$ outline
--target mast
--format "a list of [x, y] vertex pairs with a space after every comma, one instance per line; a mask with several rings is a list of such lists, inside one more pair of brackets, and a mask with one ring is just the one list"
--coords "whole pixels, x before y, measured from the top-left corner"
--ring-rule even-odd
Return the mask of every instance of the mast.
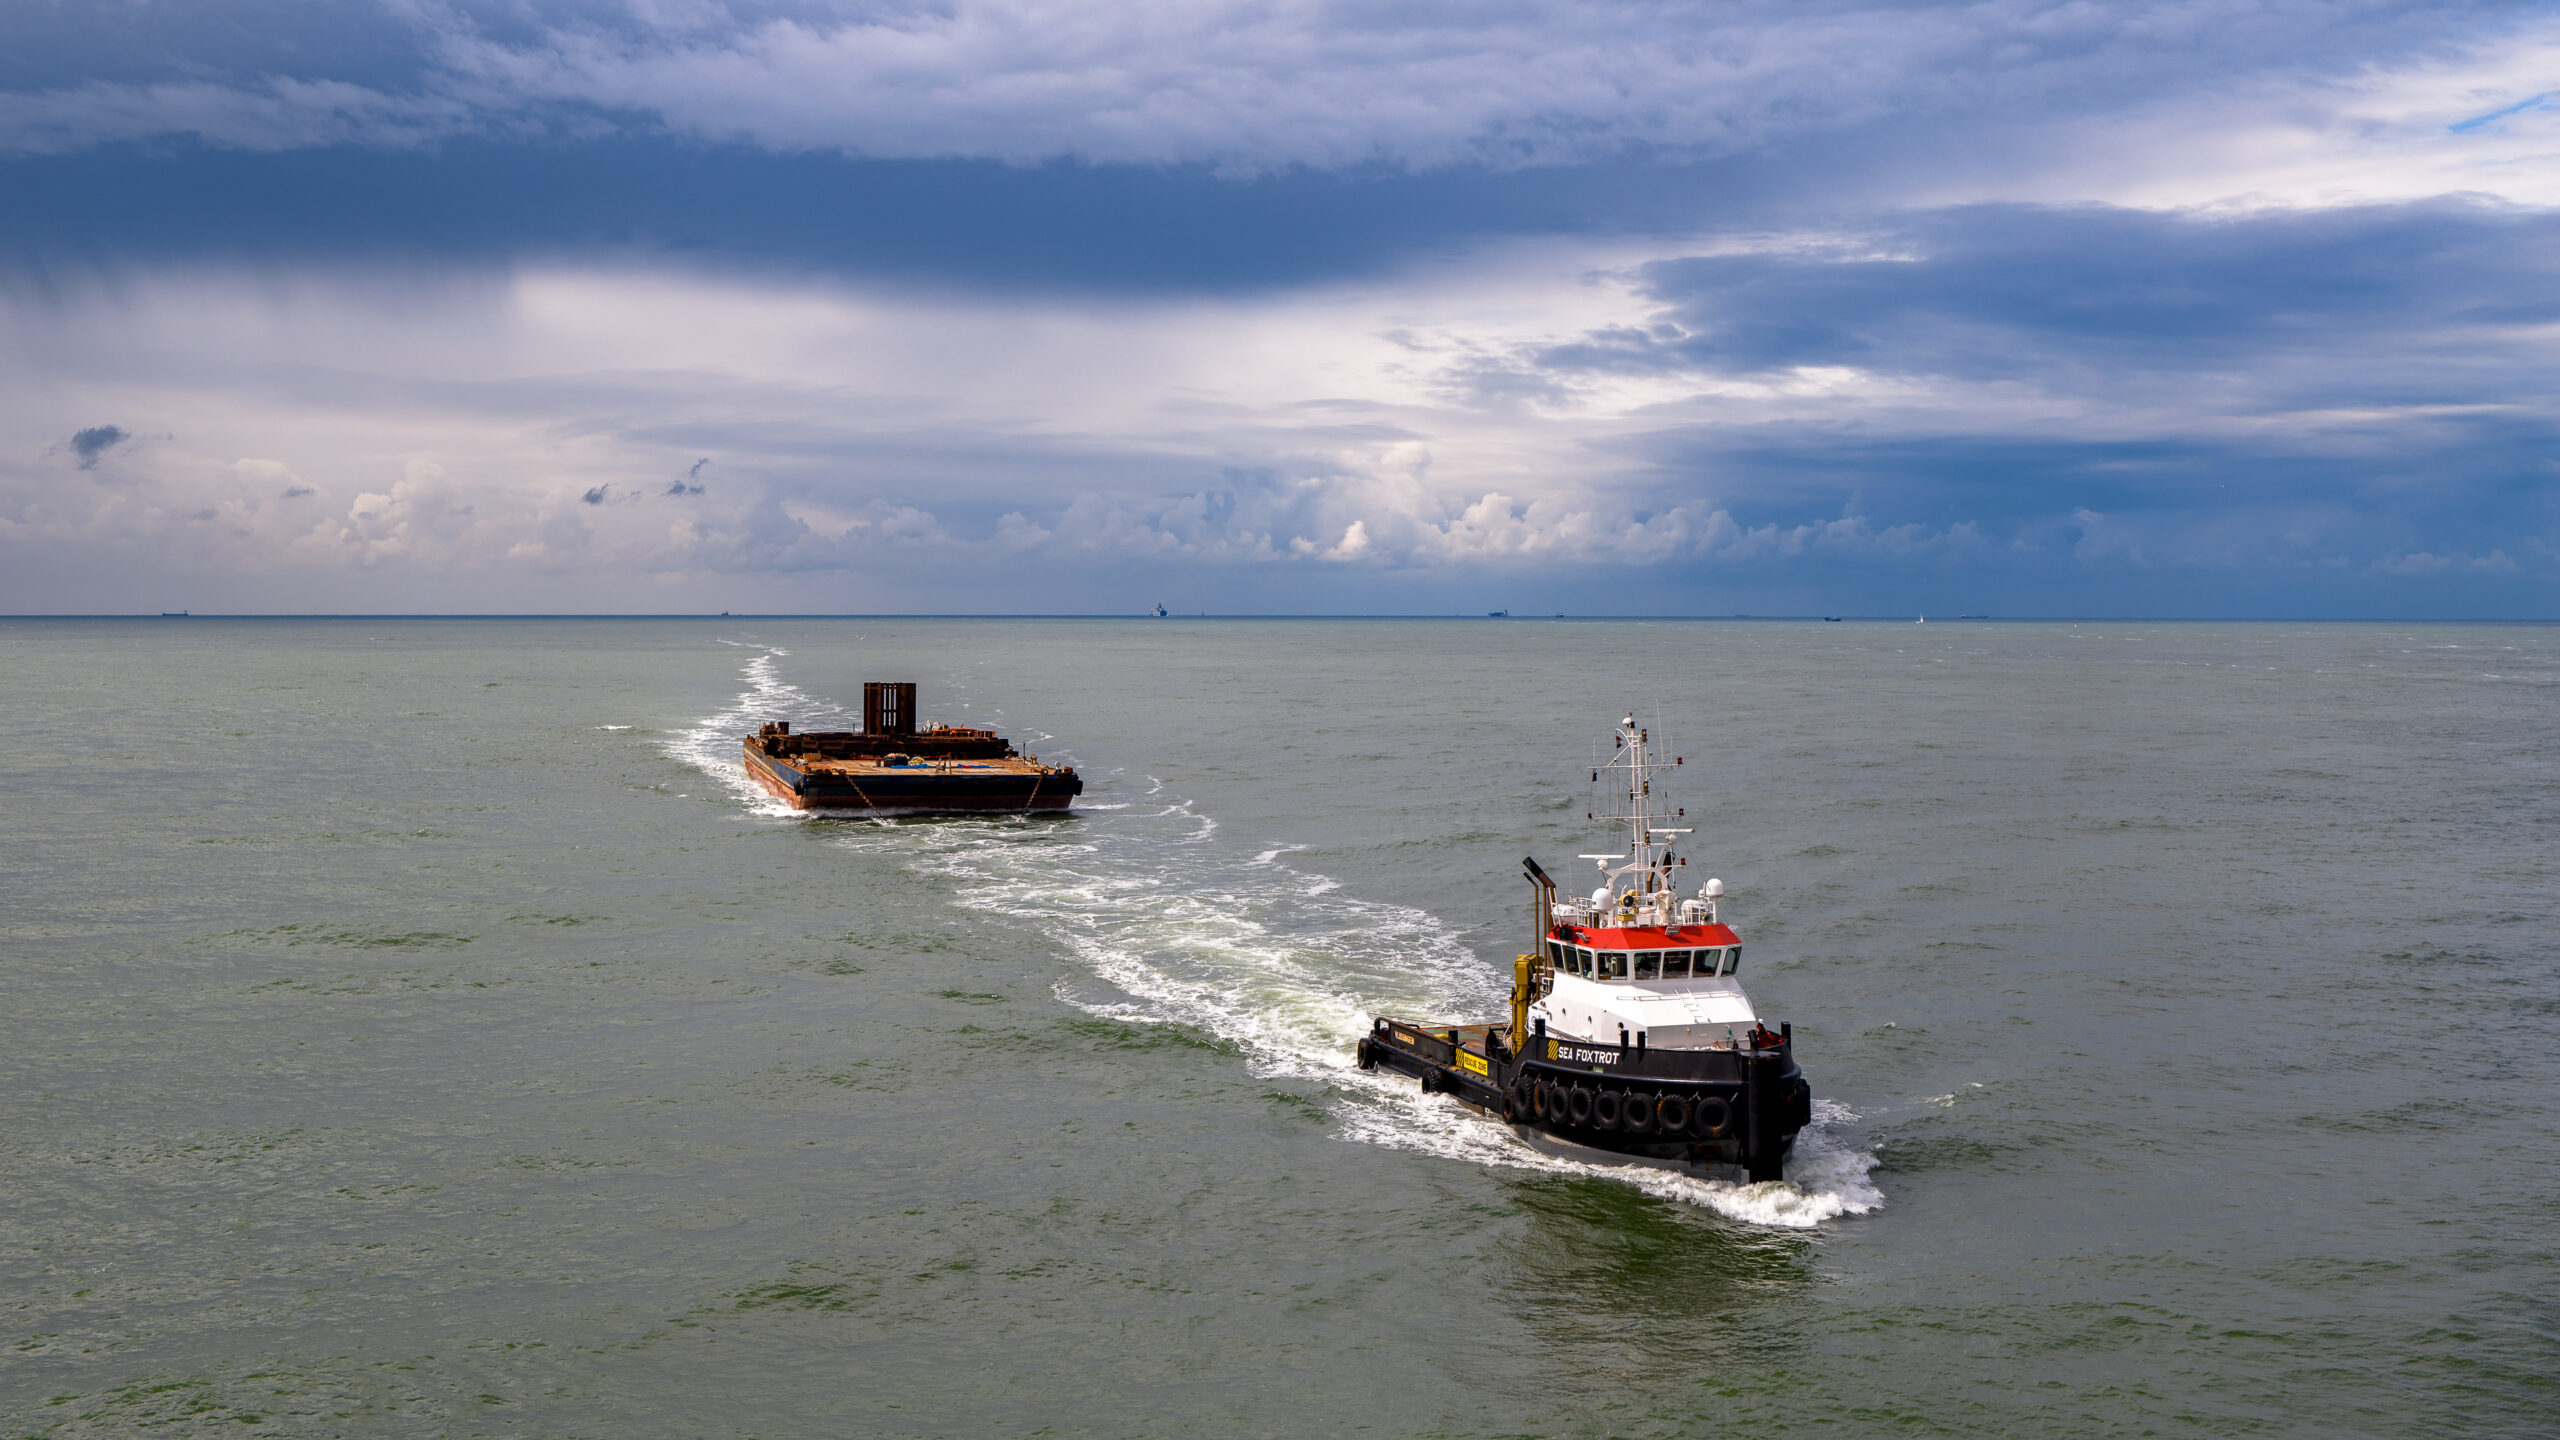
[[1594, 817], [1610, 826], [1623, 826], [1625, 852], [1613, 855], [1587, 854], [1578, 857], [1597, 861], [1604, 872], [1607, 908], [1621, 908], [1626, 898], [1632, 896], [1636, 910], [1664, 912], [1646, 923], [1667, 923], [1670, 902], [1673, 837], [1692, 832], [1693, 827], [1667, 827], [1656, 824], [1657, 818], [1678, 818], [1684, 811], [1663, 817], [1652, 789], [1656, 771], [1662, 768], [1651, 750], [1649, 732], [1630, 714], [1616, 727], [1612, 758], [1594, 770], [1595, 781], [1603, 772], [1623, 779], [1623, 808], [1616, 813]]

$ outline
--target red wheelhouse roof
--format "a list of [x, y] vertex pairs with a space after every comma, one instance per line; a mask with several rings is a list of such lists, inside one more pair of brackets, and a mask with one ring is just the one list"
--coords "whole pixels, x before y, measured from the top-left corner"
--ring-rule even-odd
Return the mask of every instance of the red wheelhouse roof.
[[1644, 949], [1730, 946], [1740, 944], [1739, 937], [1729, 927], [1718, 923], [1691, 926], [1611, 928], [1560, 926], [1550, 933], [1555, 938], [1600, 949]]

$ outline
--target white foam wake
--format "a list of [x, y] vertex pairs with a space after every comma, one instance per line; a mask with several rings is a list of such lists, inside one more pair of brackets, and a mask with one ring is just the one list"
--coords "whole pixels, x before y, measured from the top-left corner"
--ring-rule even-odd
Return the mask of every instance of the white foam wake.
[[740, 740], [768, 720], [788, 720], [804, 729], [833, 725], [853, 729], [853, 717], [836, 702], [808, 694], [783, 679], [778, 662], [790, 652], [772, 646], [745, 646], [735, 641], [722, 642], [758, 651], [740, 667], [745, 688], [723, 709], [668, 737], [663, 746], [669, 757], [694, 766], [724, 784], [755, 814], [776, 818], [807, 819], [808, 815], [780, 801], [748, 777], [740, 757]]
[[1423, 912], [1345, 897], [1331, 882], [1288, 869], [1274, 857], [1227, 859], [1214, 842], [1216, 823], [1144, 780], [1122, 808], [1081, 804], [1079, 821], [961, 820], [852, 832], [838, 843], [896, 853], [905, 864], [959, 881], [965, 903], [1024, 919], [1071, 950], [1100, 985], [1068, 985], [1064, 999], [1093, 1013], [1193, 1025], [1238, 1044], [1261, 1074], [1332, 1075], [1378, 1008], [1444, 1008], [1458, 995], [1475, 1010], [1499, 1000], [1481, 966], [1437, 921]]

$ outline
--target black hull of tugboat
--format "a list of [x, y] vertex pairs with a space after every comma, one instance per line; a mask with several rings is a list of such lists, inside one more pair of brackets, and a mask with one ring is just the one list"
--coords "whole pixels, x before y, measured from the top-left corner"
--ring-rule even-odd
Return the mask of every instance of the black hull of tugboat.
[[1579, 1146], [1660, 1161], [1727, 1165], [1742, 1168], [1753, 1182], [1779, 1179], [1797, 1133], [1810, 1121], [1810, 1092], [1786, 1040], [1766, 1049], [1706, 1051], [1651, 1050], [1535, 1036], [1523, 1055], [1511, 1055], [1498, 1026], [1418, 1026], [1382, 1018], [1358, 1048], [1362, 1069], [1381, 1066], [1417, 1077], [1425, 1091], [1447, 1094], [1522, 1126]]

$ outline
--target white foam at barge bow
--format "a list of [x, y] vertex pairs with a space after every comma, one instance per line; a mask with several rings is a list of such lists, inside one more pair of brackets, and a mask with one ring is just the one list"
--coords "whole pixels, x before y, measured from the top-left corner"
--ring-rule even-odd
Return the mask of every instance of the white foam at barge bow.
[[740, 757], [742, 740], [767, 720], [781, 718], [805, 727], [811, 721], [850, 723], [848, 712], [833, 702], [811, 696], [782, 679], [778, 661], [791, 652], [769, 645], [740, 668], [745, 687], [726, 708], [669, 737], [663, 746], [666, 754], [721, 781], [757, 816], [804, 820], [812, 817], [775, 797], [748, 776]]

